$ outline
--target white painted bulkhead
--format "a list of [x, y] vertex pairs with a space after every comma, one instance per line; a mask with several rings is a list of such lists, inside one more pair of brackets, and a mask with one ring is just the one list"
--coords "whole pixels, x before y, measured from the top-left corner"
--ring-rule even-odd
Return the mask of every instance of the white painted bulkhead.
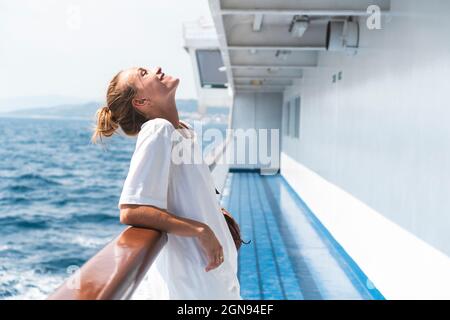
[[[249, 169], [275, 167], [277, 171], [279, 167], [279, 157], [281, 133], [280, 132], [282, 112], [281, 108], [282, 102], [282, 93], [258, 92], [237, 92], [234, 96], [231, 117], [231, 128], [235, 134], [239, 129], [248, 137], [245, 144], [241, 144], [238, 148], [236, 143], [233, 147], [233, 155], [229, 158], [233, 160], [230, 164], [230, 168], [242, 168]], [[267, 153], [259, 149], [259, 138], [256, 139], [255, 149], [250, 149], [251, 143], [250, 137], [254, 131], [256, 137], [262, 137], [260, 129], [267, 130], [267, 139], [261, 139], [269, 143]], [[270, 142], [272, 138], [270, 130], [275, 129], [278, 135], [277, 144], [278, 148], [272, 149], [270, 146]], [[271, 164], [260, 163], [263, 158], [258, 156], [261, 154], [271, 156], [272, 162]], [[256, 162], [252, 161], [251, 153], [255, 156]], [[239, 163], [240, 159], [244, 159], [244, 163]], [[237, 143], [237, 138], [233, 140]]]
[[297, 96], [301, 97], [299, 138], [285, 135], [287, 120], [283, 118], [281, 165], [281, 173], [338, 241], [388, 299], [421, 298], [450, 298], [450, 196], [450, 132], [449, 117], [450, 43], [447, 38], [450, 33], [450, 1], [395, 0], [391, 2], [391, 15], [382, 21], [381, 30], [368, 30], [365, 17], [359, 18], [360, 30], [359, 49], [356, 55], [320, 51], [318, 59], [318, 68], [304, 70], [304, 77], [298, 80], [283, 94], [283, 116], [287, 115], [286, 104]]

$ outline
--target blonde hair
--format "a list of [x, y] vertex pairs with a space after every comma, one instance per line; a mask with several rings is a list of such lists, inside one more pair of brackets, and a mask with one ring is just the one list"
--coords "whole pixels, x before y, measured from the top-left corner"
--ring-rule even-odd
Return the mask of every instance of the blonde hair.
[[130, 136], [134, 136], [138, 134], [143, 123], [148, 120], [144, 115], [136, 110], [131, 103], [136, 94], [136, 89], [132, 84], [128, 83], [119, 86], [119, 80], [120, 76], [123, 71], [121, 71], [115, 75], [109, 84], [106, 97], [107, 104], [96, 111], [96, 123], [93, 128], [93, 133], [91, 139], [92, 143], [97, 143], [99, 139], [102, 141], [102, 137], [109, 137], [113, 135], [120, 126], [124, 133]]

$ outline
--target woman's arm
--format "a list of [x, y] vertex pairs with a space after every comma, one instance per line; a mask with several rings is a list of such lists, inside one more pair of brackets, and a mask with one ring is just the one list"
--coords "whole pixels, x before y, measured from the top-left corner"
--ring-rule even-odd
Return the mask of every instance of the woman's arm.
[[211, 228], [207, 225], [198, 221], [193, 220], [177, 216], [155, 206], [128, 204], [122, 204], [120, 207], [120, 219], [121, 223], [137, 227], [154, 229], [159, 230], [179, 236], [190, 237], [194, 237], [198, 239], [208, 259], [208, 264], [205, 270], [208, 271], [218, 267], [223, 261], [223, 249]]
[[203, 232], [207, 225], [203, 223], [185, 218], [180, 217], [170, 213], [165, 210], [152, 206], [145, 205], [123, 204], [122, 203], [120, 213], [120, 220], [122, 224], [131, 225], [137, 227], [157, 229], [162, 231], [180, 236], [191, 237], [198, 237]]

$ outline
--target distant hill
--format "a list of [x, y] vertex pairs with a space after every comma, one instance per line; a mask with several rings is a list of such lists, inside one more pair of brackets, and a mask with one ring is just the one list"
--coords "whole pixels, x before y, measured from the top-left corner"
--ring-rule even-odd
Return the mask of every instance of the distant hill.
[[20, 110], [29, 109], [37, 107], [50, 107], [62, 105], [77, 104], [81, 104], [91, 100], [92, 101], [97, 99], [92, 99], [88, 100], [81, 98], [68, 96], [58, 95], [50, 95], [34, 96], [30, 95], [28, 96], [21, 96], [6, 98], [0, 98], [0, 112], [7, 112]]
[[[0, 113], [2, 115], [25, 117], [53, 118], [53, 117], [93, 119], [98, 108], [99, 108], [103, 105], [99, 102], [87, 102], [89, 103], [73, 104], [65, 104], [56, 106], [39, 108], [39, 107], [11, 111]], [[193, 99], [177, 99], [177, 108], [180, 113], [194, 113], [197, 109], [197, 100]]]

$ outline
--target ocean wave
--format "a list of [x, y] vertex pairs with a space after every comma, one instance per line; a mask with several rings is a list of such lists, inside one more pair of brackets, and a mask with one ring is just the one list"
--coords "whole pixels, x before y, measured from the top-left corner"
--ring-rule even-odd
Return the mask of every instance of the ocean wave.
[[118, 215], [105, 214], [99, 213], [95, 213], [97, 214], [73, 214], [69, 220], [68, 223], [93, 223], [112, 222], [116, 222], [120, 221]]
[[46, 217], [33, 217], [27, 218], [16, 216], [8, 216], [0, 218], [0, 226], [3, 230], [8, 227], [21, 228], [26, 230], [31, 229], [45, 229], [49, 227], [49, 219]]
[[100, 239], [91, 237], [81, 236], [79, 236], [81, 235], [73, 237], [70, 241], [70, 243], [78, 246], [88, 248], [92, 248], [97, 249], [95, 248], [100, 248], [106, 244], [107, 242], [111, 240], [112, 239]]
[[11, 185], [13, 186], [9, 186], [4, 189], [5, 191], [14, 192], [24, 193], [29, 192], [34, 190], [36, 189], [25, 185]]
[[15, 178], [15, 180], [20, 181], [34, 182], [38, 185], [42, 186], [57, 185], [62, 185], [58, 182], [44, 177], [38, 174], [32, 173], [28, 173], [19, 176]]
[[37, 274], [56, 273], [61, 274], [67, 272], [67, 268], [73, 266], [81, 267], [85, 262], [86, 260], [81, 258], [75, 257], [64, 257], [60, 258], [56, 258], [50, 259], [46, 261], [42, 261], [34, 266], [34, 269]]
[[0, 198], [0, 204], [4, 206], [5, 205], [27, 205], [33, 202], [28, 197], [20, 196], [14, 196], [12, 197]]
[[[83, 205], [98, 204], [98, 203], [110, 200], [112, 204], [112, 202], [117, 200], [115, 196], [113, 197], [99, 195], [95, 197], [93, 196], [65, 196], [61, 195], [61, 197], [55, 199], [51, 198], [46, 201], [49, 204], [59, 207], [65, 206], [73, 204], [79, 206]], [[91, 193], [87, 192], [78, 192], [80, 195], [89, 194]], [[74, 192], [70, 191], [73, 193], [78, 193]]]
[[0, 299], [5, 299], [9, 300], [16, 299], [44, 299], [58, 287], [59, 287], [64, 280], [70, 274], [65, 275], [43, 274], [37, 273], [33, 270], [18, 268], [2, 268], [0, 271]]

